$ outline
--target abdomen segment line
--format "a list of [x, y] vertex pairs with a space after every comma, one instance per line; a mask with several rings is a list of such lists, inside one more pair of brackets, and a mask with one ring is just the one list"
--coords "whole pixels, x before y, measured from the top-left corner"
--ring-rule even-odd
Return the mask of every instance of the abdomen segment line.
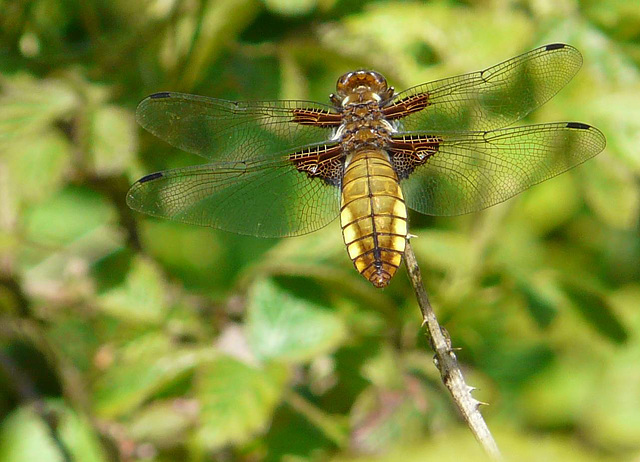
[[341, 225], [344, 239], [349, 255], [358, 271], [376, 287], [385, 287], [400, 265], [406, 242], [407, 230], [407, 208], [398, 181], [398, 177], [389, 160], [387, 153], [380, 149], [369, 148], [354, 152], [344, 175], [341, 198]]

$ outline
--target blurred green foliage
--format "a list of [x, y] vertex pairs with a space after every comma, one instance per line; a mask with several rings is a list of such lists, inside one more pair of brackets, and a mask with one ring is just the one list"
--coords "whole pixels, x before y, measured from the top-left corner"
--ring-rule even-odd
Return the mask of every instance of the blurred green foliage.
[[545, 43], [568, 42], [584, 53], [584, 68], [562, 93], [528, 118], [530, 122], [577, 120], [597, 125], [609, 139], [606, 151], [584, 165], [483, 213], [448, 219], [411, 215], [414, 244], [436, 310], [451, 336], [476, 397], [492, 404], [482, 410], [507, 458], [519, 461], [638, 460], [640, 453], [640, 8], [636, 0], [475, 0], [426, 2], [331, 0], [166, 0], [116, 1], [0, 0], [0, 443], [0, 462], [44, 461], [359, 460], [480, 460], [480, 450], [460, 420], [440, 382], [420, 326], [419, 312], [403, 269], [385, 291], [375, 290], [354, 271], [343, 246], [337, 222], [308, 236], [279, 240], [263, 240], [157, 220], [131, 212], [123, 202], [129, 184], [145, 173], [199, 162], [141, 131], [134, 122], [135, 106], [145, 95], [165, 89], [233, 99], [297, 98], [326, 101], [338, 75], [355, 68], [376, 68], [398, 88], [442, 77], [480, 69]]

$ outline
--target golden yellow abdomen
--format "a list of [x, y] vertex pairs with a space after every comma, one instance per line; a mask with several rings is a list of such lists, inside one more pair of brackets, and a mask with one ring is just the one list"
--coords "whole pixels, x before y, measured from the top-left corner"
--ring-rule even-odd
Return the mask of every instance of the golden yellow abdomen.
[[358, 271], [375, 286], [380, 288], [387, 285], [399, 266], [404, 252], [407, 235], [407, 211], [396, 173], [393, 169], [384, 150], [371, 150], [356, 152], [353, 156], [344, 173], [341, 200], [341, 224], [343, 236], [349, 255]]

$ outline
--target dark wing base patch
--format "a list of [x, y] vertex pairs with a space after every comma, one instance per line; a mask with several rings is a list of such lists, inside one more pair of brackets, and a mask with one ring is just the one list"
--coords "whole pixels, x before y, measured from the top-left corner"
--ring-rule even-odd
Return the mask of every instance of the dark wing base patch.
[[330, 185], [336, 186], [340, 186], [343, 174], [344, 164], [343, 150], [339, 144], [333, 145], [322, 145], [310, 147], [304, 149], [290, 154], [289, 159], [295, 166], [298, 171], [305, 172], [309, 178], [315, 177], [320, 178]]
[[392, 164], [400, 180], [406, 179], [416, 168], [428, 161], [428, 159], [437, 153], [442, 139], [436, 136], [430, 135], [406, 135], [404, 136], [394, 137], [387, 149], [390, 155]]

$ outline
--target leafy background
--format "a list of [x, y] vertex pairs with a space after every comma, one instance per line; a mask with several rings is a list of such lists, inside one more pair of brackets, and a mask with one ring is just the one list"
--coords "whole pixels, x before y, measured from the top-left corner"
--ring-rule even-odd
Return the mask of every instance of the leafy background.
[[481, 213], [448, 219], [411, 215], [414, 246], [439, 317], [450, 334], [476, 398], [492, 404], [482, 409], [503, 451], [512, 461], [637, 460], [640, 455], [640, 154], [640, 8], [635, 0], [498, 0], [415, 2], [336, 0], [113, 0], [4, 0], [0, 8], [0, 461], [135, 461], [477, 460], [482, 456], [441, 385], [420, 326], [420, 315], [403, 269], [383, 292], [375, 290], [354, 271], [342, 244], [338, 224], [301, 238], [263, 240], [152, 219], [130, 211], [123, 202], [129, 185], [145, 173], [199, 162], [141, 131], [134, 122], [135, 105], [147, 94], [166, 89], [234, 99], [300, 98], [324, 101], [342, 72], [362, 67], [379, 69], [398, 88], [486, 67], [542, 44], [567, 41], [583, 51], [583, 71], [556, 97], [525, 122], [573, 120], [595, 124], [608, 136], [607, 150], [585, 165]]

